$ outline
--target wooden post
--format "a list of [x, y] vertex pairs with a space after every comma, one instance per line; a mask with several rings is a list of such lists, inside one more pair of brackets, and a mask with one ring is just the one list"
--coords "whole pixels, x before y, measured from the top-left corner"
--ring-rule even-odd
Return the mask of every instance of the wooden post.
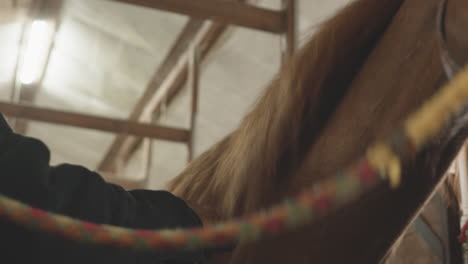
[[189, 139], [187, 144], [188, 146], [188, 159], [189, 163], [194, 157], [194, 142], [196, 122], [198, 107], [199, 80], [199, 56], [197, 46], [193, 45], [190, 50], [189, 55], [189, 82], [191, 90], [191, 102], [190, 125], [189, 129], [190, 133]]
[[286, 64], [296, 51], [296, 47], [297, 43], [296, 42], [297, 20], [296, 18], [297, 14], [296, 9], [297, 11], [297, 5], [296, 0], [282, 0], [282, 6], [285, 14], [286, 20], [286, 31], [281, 35], [282, 63], [283, 65]]
[[153, 153], [153, 142], [151, 138], [145, 138], [143, 146], [144, 146], [143, 151], [144, 151], [143, 156], [144, 154], [143, 163], [143, 185], [146, 189], [148, 187], [151, 174], [152, 163]]

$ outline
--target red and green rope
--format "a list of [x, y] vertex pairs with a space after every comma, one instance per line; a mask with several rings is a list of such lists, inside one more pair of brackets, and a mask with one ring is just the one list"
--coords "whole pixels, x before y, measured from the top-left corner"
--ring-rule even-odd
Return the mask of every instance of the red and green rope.
[[387, 142], [376, 144], [369, 148], [365, 156], [350, 166], [324, 181], [302, 191], [295, 197], [284, 200], [281, 204], [248, 217], [194, 229], [148, 230], [131, 229], [82, 221], [34, 208], [0, 194], [0, 216], [17, 224], [36, 231], [52, 233], [68, 239], [84, 243], [142, 250], [164, 251], [173, 250], [192, 250], [223, 246], [254, 241], [293, 230], [327, 214], [353, 200], [377, 185], [388, 181], [392, 188], [398, 187], [400, 180], [400, 161], [411, 157], [436, 135], [452, 116], [458, 112], [468, 99], [468, 70], [464, 70], [453, 79], [420, 109], [409, 117], [402, 127]]
[[285, 200], [278, 206], [246, 218], [208, 226], [202, 228], [173, 230], [162, 230], [154, 231], [148, 230], [130, 229], [75, 220], [71, 218], [34, 208], [0, 195], [0, 216], [31, 229], [55, 234], [65, 238], [91, 244], [103, 244], [118, 247], [126, 247], [141, 250], [192, 250], [209, 247], [217, 247], [257, 240], [263, 237], [270, 237], [302, 225], [315, 218], [325, 215], [331, 210], [340, 206], [382, 181], [377, 172], [371, 168], [365, 158], [340, 174], [300, 193], [297, 197]]

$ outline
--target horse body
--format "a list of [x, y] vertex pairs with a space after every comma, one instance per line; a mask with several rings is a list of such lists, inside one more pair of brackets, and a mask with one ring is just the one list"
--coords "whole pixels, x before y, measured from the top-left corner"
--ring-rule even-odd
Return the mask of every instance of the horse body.
[[[440, 0], [358, 0], [351, 4], [322, 26], [321, 30], [302, 48], [291, 62], [270, 85], [255, 107], [236, 130], [189, 165], [186, 170], [171, 183], [170, 190], [188, 201], [207, 222], [248, 214], [270, 205], [334, 173], [360, 156], [373, 141], [386, 137], [412, 112], [434, 93], [446, 79], [441, 63], [436, 17], [440, 4]], [[405, 164], [403, 185], [396, 191], [389, 190], [387, 186], [381, 186], [348, 206], [299, 230], [272, 240], [240, 247], [226, 257], [233, 263], [375, 263], [379, 261], [441, 180], [442, 176], [465, 138], [467, 127], [454, 131], [446, 131], [411, 163]], [[463, 0], [449, 0], [446, 24], [449, 51], [462, 64], [468, 60], [468, 34], [461, 34], [467, 23], [468, 4]]]

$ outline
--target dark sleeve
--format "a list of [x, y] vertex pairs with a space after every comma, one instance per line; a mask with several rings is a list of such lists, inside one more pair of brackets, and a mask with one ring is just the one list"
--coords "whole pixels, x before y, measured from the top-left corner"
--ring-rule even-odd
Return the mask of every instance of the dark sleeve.
[[[50, 153], [47, 147], [40, 141], [36, 139], [19, 135], [12, 132], [0, 114], [0, 192], [6, 195], [39, 208], [98, 223], [103, 223], [127, 227], [152, 229], [201, 226], [201, 222], [197, 215], [190, 209], [184, 201], [165, 191], [159, 191], [137, 190], [128, 192], [119, 186], [107, 183], [97, 174], [83, 167], [65, 164], [53, 167], [49, 165]], [[154, 260], [161, 259], [171, 261], [195, 261], [203, 259], [203, 255], [200, 251], [183, 254], [174, 254], [144, 255]], [[41, 236], [40, 243], [45, 243]], [[69, 140], [65, 138], [56, 140]]]

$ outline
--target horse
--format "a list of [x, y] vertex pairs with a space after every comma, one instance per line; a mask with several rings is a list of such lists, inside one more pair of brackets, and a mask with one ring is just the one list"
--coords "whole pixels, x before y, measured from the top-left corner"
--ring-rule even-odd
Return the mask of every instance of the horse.
[[[264, 93], [236, 129], [188, 165], [168, 186], [168, 190], [187, 201], [203, 219], [207, 223], [248, 215], [273, 204], [331, 175], [361, 156], [372, 142], [385, 138], [413, 111], [436, 92], [448, 79], [441, 61], [442, 52], [446, 51], [460, 66], [468, 62], [468, 2], [464, 0], [376, 0], [354, 0], [321, 25], [318, 31], [308, 39], [266, 88]], [[273, 239], [236, 247], [232, 252], [214, 257], [214, 263], [376, 263], [386, 256], [393, 244], [421, 209], [424, 202], [444, 180], [444, 174], [467, 135], [468, 128], [462, 117], [458, 118], [460, 124], [444, 131], [412, 160], [404, 163], [401, 187], [394, 191], [382, 184], [348, 205], [306, 226]], [[445, 6], [441, 22], [446, 35], [446, 44], [442, 48], [437, 19], [441, 6]]]

